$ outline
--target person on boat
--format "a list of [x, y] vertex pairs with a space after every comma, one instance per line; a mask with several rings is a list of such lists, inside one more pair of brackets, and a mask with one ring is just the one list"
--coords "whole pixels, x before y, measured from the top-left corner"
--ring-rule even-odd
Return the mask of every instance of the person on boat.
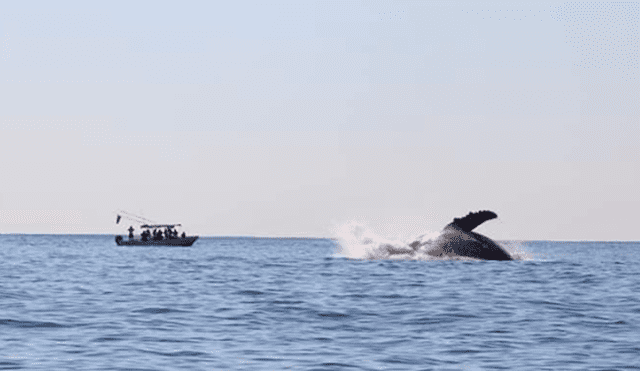
[[148, 241], [149, 233], [149, 231], [148, 230], [144, 230], [141, 234], [141, 240], [144, 241]]
[[163, 240], [163, 234], [162, 230], [159, 230], [158, 233], [158, 240]]
[[129, 239], [133, 239], [134, 237], [133, 233], [134, 229], [131, 225], [129, 229], [128, 228], [129, 234]]
[[184, 231], [183, 232], [181, 236], [182, 238], [186, 238], [186, 235]]

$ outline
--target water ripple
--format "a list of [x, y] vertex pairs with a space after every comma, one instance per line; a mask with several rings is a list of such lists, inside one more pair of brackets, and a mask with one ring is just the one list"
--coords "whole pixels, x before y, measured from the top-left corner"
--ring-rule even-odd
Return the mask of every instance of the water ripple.
[[0, 325], [5, 325], [9, 327], [26, 328], [64, 328], [69, 326], [67, 326], [52, 322], [25, 321], [21, 321], [8, 319], [3, 319], [5, 320], [0, 320]]
[[111, 236], [0, 236], [0, 298], [3, 312], [0, 321], [0, 369], [85, 370], [233, 369], [375, 370], [476, 369], [552, 370], [621, 369], [637, 367], [640, 314], [640, 285], [638, 244], [617, 243], [608, 253], [606, 244], [525, 242], [533, 256], [545, 255], [547, 260], [501, 262], [352, 260], [334, 257], [335, 243], [327, 240], [203, 239], [189, 249], [117, 248]]

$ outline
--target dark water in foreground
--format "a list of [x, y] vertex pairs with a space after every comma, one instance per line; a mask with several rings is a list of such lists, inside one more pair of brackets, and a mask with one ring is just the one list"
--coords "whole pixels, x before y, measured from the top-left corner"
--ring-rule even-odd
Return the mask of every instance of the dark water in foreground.
[[36, 236], [0, 235], [0, 369], [49, 370], [287, 370], [469, 370], [492, 369], [535, 370], [609, 370], [640, 369], [640, 243], [593, 243], [523, 242], [523, 247], [532, 258], [513, 262], [384, 260], [353, 260], [334, 255], [334, 242], [325, 240], [237, 239], [202, 239], [190, 248], [118, 247], [109, 236]]

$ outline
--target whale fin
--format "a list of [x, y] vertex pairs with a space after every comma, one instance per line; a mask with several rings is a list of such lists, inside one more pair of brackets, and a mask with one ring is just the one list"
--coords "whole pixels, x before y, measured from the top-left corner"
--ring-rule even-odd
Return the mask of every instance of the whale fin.
[[460, 218], [454, 218], [454, 222], [450, 223], [455, 225], [466, 232], [470, 232], [479, 225], [488, 220], [492, 219], [497, 218], [497, 214], [491, 211], [485, 210], [477, 212], [471, 212], [464, 217]]

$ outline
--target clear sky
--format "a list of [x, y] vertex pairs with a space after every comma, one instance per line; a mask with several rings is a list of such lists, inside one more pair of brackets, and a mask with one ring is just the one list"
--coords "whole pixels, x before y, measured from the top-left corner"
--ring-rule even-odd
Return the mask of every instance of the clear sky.
[[128, 225], [115, 225], [116, 210], [123, 209], [160, 222], [183, 223], [189, 232], [205, 235], [332, 236], [332, 229], [352, 219], [367, 224], [382, 235], [403, 236], [440, 229], [453, 218], [480, 209], [494, 210], [500, 217], [478, 228], [495, 239], [640, 240], [640, 143], [639, 2], [577, 2], [339, 1], [129, 2], [4, 1], [0, 7], [0, 233], [122, 233]]

